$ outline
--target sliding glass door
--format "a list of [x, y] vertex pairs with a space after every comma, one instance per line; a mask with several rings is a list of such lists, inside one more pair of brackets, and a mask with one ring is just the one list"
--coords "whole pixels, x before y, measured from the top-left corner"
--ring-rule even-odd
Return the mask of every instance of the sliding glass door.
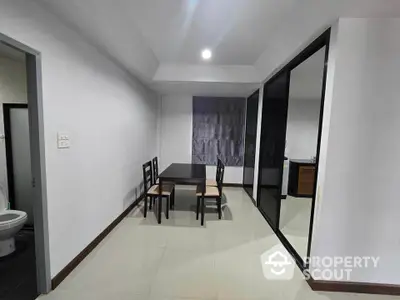
[[243, 175], [243, 186], [247, 193], [252, 197], [253, 193], [254, 174], [255, 162], [256, 137], [257, 129], [258, 104], [259, 98], [259, 90], [258, 90], [250, 96], [247, 100], [246, 121], [245, 144], [244, 162]]
[[288, 95], [289, 75], [287, 71], [279, 73], [276, 77], [265, 84], [264, 89], [260, 151], [260, 161], [258, 191], [258, 201], [259, 209], [270, 224], [273, 229], [277, 230], [279, 226], [279, 222], [281, 198], [282, 173], [284, 156], [286, 129], [286, 122]]
[[284, 67], [265, 84], [264, 88], [261, 129], [259, 173], [257, 199], [259, 209], [275, 232], [282, 243], [296, 260], [297, 264], [308, 267], [304, 258], [310, 256], [314, 212], [317, 186], [319, 157], [319, 152], [321, 140], [325, 90], [330, 36], [330, 30], [327, 30]]

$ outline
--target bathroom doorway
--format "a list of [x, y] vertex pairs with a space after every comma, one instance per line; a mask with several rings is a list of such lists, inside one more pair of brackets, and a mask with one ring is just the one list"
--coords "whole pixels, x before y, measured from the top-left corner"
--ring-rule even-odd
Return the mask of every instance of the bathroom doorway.
[[0, 129], [1, 134], [0, 155], [1, 174], [0, 179], [0, 228], [0, 273], [7, 275], [0, 281], [0, 299], [17, 299], [26, 300], [35, 299], [38, 295], [36, 275], [35, 241], [33, 211], [33, 197], [30, 146], [26, 66], [25, 54], [4, 44], [0, 44], [0, 100], [3, 112]]
[[30, 150], [28, 104], [16, 103], [5, 103], [3, 106], [3, 114], [6, 156], [6, 166], [8, 189], [8, 196], [9, 206], [11, 210], [23, 211], [27, 213], [27, 220], [25, 224], [25, 229], [33, 229], [34, 225], [33, 206], [32, 198], [33, 192], [31, 170], [31, 159]]
[[[1, 102], [0, 109], [5, 109], [0, 114], [1, 122], [0, 143], [0, 164], [3, 163], [0, 175], [1, 194], [0, 201], [0, 226], [0, 236], [0, 269], [1, 278], [0, 283], [0, 300], [17, 299], [23, 300], [34, 299], [39, 295], [48, 293], [51, 289], [51, 277], [50, 272], [46, 185], [43, 119], [43, 111], [41, 93], [41, 58], [39, 52], [15, 40], [0, 33], [0, 55], [6, 56], [7, 63], [0, 63], [0, 71], [4, 74], [1, 84], [0, 98]], [[16, 230], [6, 232], [3, 229], [12, 227]], [[6, 226], [12, 219], [13, 226]], [[18, 66], [17, 69], [6, 70]]]

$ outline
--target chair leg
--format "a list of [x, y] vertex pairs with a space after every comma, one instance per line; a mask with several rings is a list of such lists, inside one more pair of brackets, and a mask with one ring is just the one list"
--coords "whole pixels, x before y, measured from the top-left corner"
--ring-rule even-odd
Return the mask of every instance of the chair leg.
[[197, 203], [196, 216], [196, 220], [200, 219], [199, 218], [200, 203], [200, 197], [197, 197]]
[[221, 205], [222, 207], [221, 202], [221, 197], [218, 197], [217, 200], [218, 216], [220, 220], [222, 216], [222, 210]]
[[204, 208], [205, 204], [204, 198], [202, 195], [201, 200], [201, 226], [204, 226], [204, 212], [205, 206]]
[[171, 193], [170, 206], [169, 204], [170, 209], [173, 209], [174, 207], [175, 191], [175, 188], [174, 188]]
[[148, 202], [148, 198], [149, 197], [145, 196], [144, 201], [144, 218], [148, 217], [147, 216], [147, 210]]
[[161, 196], [157, 196], [157, 205], [158, 213], [157, 211], [158, 217], [158, 224], [161, 224], [161, 219], [162, 203], [162, 196], [160, 195]]
[[150, 197], [149, 210], [152, 210], [152, 206], [154, 199], [154, 197]]
[[166, 219], [169, 219], [169, 214], [170, 204], [171, 200], [170, 202], [170, 197], [166, 197]]

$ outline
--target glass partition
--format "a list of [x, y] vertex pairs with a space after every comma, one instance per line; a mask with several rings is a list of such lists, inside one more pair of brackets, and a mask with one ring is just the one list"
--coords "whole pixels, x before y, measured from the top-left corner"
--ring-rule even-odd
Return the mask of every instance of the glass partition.
[[245, 143], [244, 163], [243, 174], [243, 186], [247, 193], [252, 197], [253, 193], [254, 174], [255, 162], [256, 137], [257, 129], [258, 110], [259, 94], [259, 89], [255, 93], [250, 96], [247, 100], [246, 120]]
[[281, 195], [282, 172], [284, 155], [287, 105], [288, 89], [289, 79], [288, 72], [282, 72], [273, 79], [267, 82], [264, 87], [260, 150], [259, 178], [258, 183], [258, 204], [261, 212], [274, 230], [278, 230]]
[[286, 190], [282, 189], [282, 196], [279, 229], [302, 259], [307, 256], [308, 242], [313, 199], [316, 176], [316, 158], [321, 106], [321, 97], [325, 59], [325, 46], [290, 71], [290, 78], [286, 132], [285, 158], [282, 185]]
[[323, 112], [328, 54], [329, 50], [330, 30], [327, 30], [271, 78], [264, 86], [260, 147], [260, 154], [257, 197], [258, 208], [270, 225], [282, 243], [295, 259], [299, 266], [308, 267], [304, 258], [310, 255], [311, 236], [315, 203], [318, 173], [319, 153]]

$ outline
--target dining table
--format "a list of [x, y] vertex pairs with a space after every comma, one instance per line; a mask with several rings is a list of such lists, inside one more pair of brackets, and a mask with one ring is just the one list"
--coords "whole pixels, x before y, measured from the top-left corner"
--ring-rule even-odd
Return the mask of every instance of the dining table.
[[[163, 184], [196, 185], [202, 191], [204, 192], [206, 187], [206, 165], [202, 164], [180, 163], [173, 163], [165, 169], [158, 177], [160, 187], [163, 187]], [[157, 214], [157, 219], [159, 225], [161, 222], [162, 198], [162, 188], [159, 188], [159, 194], [158, 198], [159, 202]], [[167, 207], [166, 213], [166, 217], [169, 218], [169, 207]], [[204, 197], [202, 196], [202, 201], [204, 201]]]

